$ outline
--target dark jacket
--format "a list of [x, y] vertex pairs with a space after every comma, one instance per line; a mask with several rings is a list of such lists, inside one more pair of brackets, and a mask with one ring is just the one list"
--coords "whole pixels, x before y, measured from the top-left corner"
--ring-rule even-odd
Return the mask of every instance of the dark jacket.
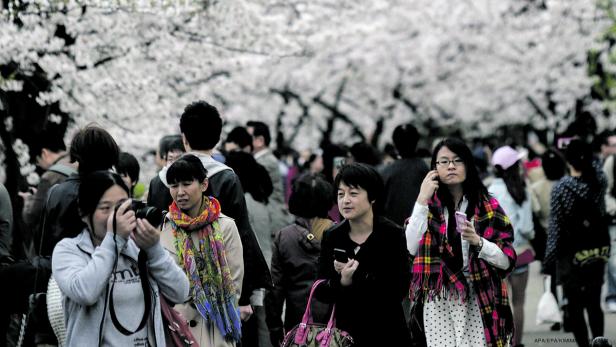
[[[274, 286], [272, 290], [267, 292], [265, 299], [266, 317], [267, 324], [269, 329], [282, 331], [283, 324], [282, 313], [283, 304], [286, 303], [286, 308], [284, 316], [284, 328], [287, 332], [300, 322], [305, 309], [312, 283], [317, 279], [318, 265], [318, 260], [321, 250], [321, 241], [315, 238], [309, 238], [309, 221], [299, 217], [295, 223], [280, 230], [275, 236], [273, 248], [271, 269]], [[312, 311], [315, 321], [323, 323], [327, 321], [327, 305], [313, 298]]]
[[147, 201], [147, 205], [156, 207], [162, 210], [168, 211], [171, 204], [173, 200], [169, 192], [169, 188], [163, 183], [157, 174], [150, 182], [148, 193]]
[[548, 227], [548, 235], [545, 259], [543, 263], [544, 267], [544, 272], [555, 273], [557, 283], [576, 287], [593, 283], [599, 285], [603, 282], [605, 263], [601, 261], [582, 266], [575, 265], [573, 261], [575, 253], [587, 249], [600, 249], [609, 257], [609, 232], [605, 217], [605, 202], [606, 180], [601, 170], [597, 168], [599, 186], [592, 187], [580, 177], [565, 176], [554, 186], [551, 196], [551, 210]]
[[425, 162], [419, 158], [405, 158], [396, 161], [385, 167], [382, 172], [385, 185], [385, 192], [384, 215], [392, 221], [402, 226], [404, 222], [411, 215], [413, 207], [418, 196], [421, 184], [429, 170]]
[[62, 239], [67, 237], [72, 238], [80, 234], [83, 229], [87, 227], [80, 217], [78, 209], [78, 194], [80, 179], [77, 174], [73, 174], [63, 182], [55, 186], [50, 189], [46, 205], [45, 206], [41, 223], [41, 232], [35, 238], [35, 245], [39, 245], [42, 237], [42, 247], [39, 255], [46, 257], [51, 257], [55, 245]]
[[[410, 346], [410, 337], [403, 313], [402, 300], [409, 293], [410, 283], [410, 256], [406, 246], [406, 239], [403, 229], [387, 219], [375, 217], [373, 231], [363, 245], [357, 245], [350, 238], [350, 225], [346, 220], [325, 232], [322, 242], [322, 247], [319, 263], [319, 278], [328, 279], [327, 285], [319, 287], [316, 295], [326, 301], [336, 302], [336, 321], [337, 327], [349, 333], [355, 341], [355, 347], [372, 346]], [[333, 264], [333, 248], [341, 248], [346, 250], [349, 256], [357, 260], [359, 265], [353, 276], [351, 286], [343, 287], [340, 283], [340, 276], [335, 270]], [[353, 252], [357, 246], [360, 247], [357, 253]]]
[[22, 215], [28, 234], [23, 237], [30, 256], [34, 255], [33, 253], [38, 251], [39, 244], [35, 244], [32, 242], [35, 234], [40, 231], [43, 213], [48, 194], [51, 187], [64, 181], [72, 174], [77, 174], [76, 169], [69, 165], [69, 157], [63, 156], [42, 175], [35, 194], [29, 197], [24, 203], [24, 207], [22, 211]]

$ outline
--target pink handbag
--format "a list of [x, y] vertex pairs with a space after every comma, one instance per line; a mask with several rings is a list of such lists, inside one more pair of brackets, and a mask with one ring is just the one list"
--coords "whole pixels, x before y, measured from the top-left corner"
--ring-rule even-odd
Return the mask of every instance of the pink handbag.
[[305, 312], [302, 319], [301, 323], [296, 326], [286, 334], [281, 347], [348, 347], [353, 345], [353, 339], [347, 332], [340, 330], [335, 327], [335, 303], [333, 306], [331, 315], [327, 325], [317, 323], [313, 323], [311, 312], [311, 303], [314, 292], [318, 285], [326, 281], [321, 279], [314, 282], [311, 289]]

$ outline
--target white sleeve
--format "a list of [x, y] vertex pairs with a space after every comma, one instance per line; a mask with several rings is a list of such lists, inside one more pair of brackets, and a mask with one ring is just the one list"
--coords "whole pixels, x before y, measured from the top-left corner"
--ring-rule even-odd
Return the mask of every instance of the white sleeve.
[[412, 214], [406, 227], [405, 231], [407, 243], [407, 249], [412, 256], [416, 255], [420, 240], [427, 229], [428, 210], [428, 206], [417, 203], [415, 203]]
[[479, 253], [479, 258], [483, 259], [492, 265], [500, 269], [504, 270], [508, 269], [510, 264], [509, 259], [499, 247], [495, 244], [489, 241], [482, 237], [483, 245], [481, 250]]

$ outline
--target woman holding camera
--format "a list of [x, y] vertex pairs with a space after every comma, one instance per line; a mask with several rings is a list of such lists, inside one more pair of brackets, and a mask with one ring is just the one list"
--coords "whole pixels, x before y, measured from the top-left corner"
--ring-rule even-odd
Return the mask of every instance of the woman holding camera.
[[383, 198], [384, 184], [382, 178], [372, 167], [358, 163], [342, 166], [335, 179], [338, 207], [344, 220], [324, 233], [321, 245], [320, 265], [318, 278], [327, 280], [326, 285], [317, 289], [317, 296], [325, 302], [332, 302], [336, 304], [336, 323], [338, 328], [349, 333], [355, 342], [355, 347], [372, 346], [409, 346], [410, 338], [403, 312], [402, 299], [408, 294], [410, 275], [410, 260], [403, 229], [380, 215]]
[[145, 219], [136, 218], [134, 211], [130, 210], [131, 201], [128, 197], [128, 189], [119, 175], [105, 171], [97, 171], [83, 177], [79, 187], [78, 204], [80, 213], [87, 226], [77, 237], [64, 239], [58, 243], [53, 252], [52, 263], [53, 276], [64, 295], [64, 308], [67, 332], [66, 346], [146, 346], [165, 346], [165, 337], [158, 296], [162, 295], [174, 302], [183, 302], [187, 299], [189, 286], [185, 275], [159, 243], [159, 231]]
[[231, 347], [241, 340], [241, 323], [238, 302], [241, 293], [243, 274], [243, 250], [237, 227], [232, 219], [222, 214], [219, 202], [213, 197], [209, 197], [204, 194], [208, 186], [207, 171], [198, 157], [189, 154], [181, 157], [169, 167], [166, 177], [173, 200], [162, 232], [161, 241], [166, 249], [176, 256], [177, 260], [188, 276], [190, 283], [190, 303], [174, 306], [188, 320], [193, 335], [200, 346], [217, 347]]
[[[516, 255], [512, 245], [513, 231], [508, 218], [496, 199], [490, 197], [478, 174], [471, 151], [461, 140], [449, 138], [438, 143], [434, 149], [431, 162], [432, 171], [428, 172], [422, 183], [419, 194], [406, 230], [408, 251], [414, 256], [412, 269], [411, 294], [413, 300], [423, 305], [423, 319], [427, 346], [505, 346], [509, 344], [513, 333], [513, 322], [511, 309], [508, 301], [507, 286], [504, 280], [515, 264]], [[456, 214], [462, 217], [457, 222]]]

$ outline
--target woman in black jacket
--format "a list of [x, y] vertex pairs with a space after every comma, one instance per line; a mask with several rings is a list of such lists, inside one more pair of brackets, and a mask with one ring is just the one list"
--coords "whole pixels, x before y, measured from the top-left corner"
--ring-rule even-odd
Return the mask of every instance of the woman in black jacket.
[[[273, 289], [266, 294], [265, 303], [267, 324], [270, 331], [270, 338], [274, 346], [279, 346], [282, 340], [284, 331], [289, 331], [301, 321], [306, 305], [312, 284], [316, 279], [318, 268], [318, 259], [321, 249], [321, 240], [324, 231], [334, 223], [326, 217], [334, 202], [334, 193], [332, 185], [319, 174], [308, 174], [300, 177], [294, 184], [289, 201], [289, 210], [296, 218], [294, 223], [285, 227], [278, 232], [274, 239], [271, 268], [273, 284]], [[316, 322], [326, 322], [327, 316], [327, 307], [322, 303], [313, 299], [312, 313]], [[283, 306], [286, 302], [284, 326], [281, 318]]]
[[[319, 277], [327, 280], [326, 285], [319, 288], [317, 295], [325, 300], [336, 304], [336, 323], [338, 328], [347, 332], [355, 339], [354, 347], [371, 346], [406, 346], [410, 344], [410, 339], [402, 308], [402, 299], [409, 293], [410, 277], [410, 258], [403, 228], [380, 216], [383, 190], [383, 180], [373, 168], [363, 164], [355, 163], [341, 168], [335, 182], [339, 210], [345, 220], [327, 231], [323, 236], [320, 262]], [[342, 253], [346, 253], [346, 262]], [[335, 258], [334, 253], [341, 254]]]

